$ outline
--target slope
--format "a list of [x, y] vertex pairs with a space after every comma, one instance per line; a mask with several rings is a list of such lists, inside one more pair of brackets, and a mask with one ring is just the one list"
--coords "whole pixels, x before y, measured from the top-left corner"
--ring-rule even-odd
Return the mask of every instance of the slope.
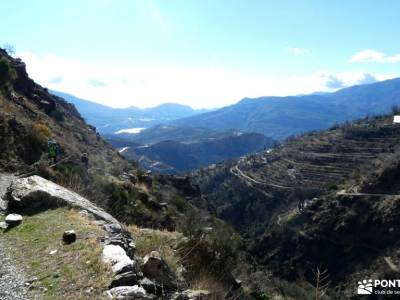
[[[248, 241], [248, 252], [278, 277], [299, 282], [314, 282], [314, 271], [318, 268], [327, 272], [331, 281], [328, 295], [333, 298], [338, 297], [352, 298], [358, 281], [363, 278], [397, 278], [399, 261], [398, 252], [400, 248], [397, 217], [399, 213], [399, 190], [398, 178], [400, 162], [400, 126], [392, 124], [393, 114], [377, 117], [373, 117], [335, 127], [330, 130], [303, 135], [262, 154], [250, 156], [228, 164], [222, 164], [195, 172], [194, 176], [210, 206], [210, 210], [233, 225]], [[298, 203], [302, 203], [305, 208], [299, 212]]]

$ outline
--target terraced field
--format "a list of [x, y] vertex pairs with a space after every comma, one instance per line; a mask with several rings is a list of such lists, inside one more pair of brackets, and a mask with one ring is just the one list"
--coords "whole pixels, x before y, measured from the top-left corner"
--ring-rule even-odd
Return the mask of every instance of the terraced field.
[[362, 165], [381, 156], [392, 153], [399, 144], [400, 140], [400, 126], [391, 124], [391, 117], [376, 119], [372, 122], [362, 121], [350, 125], [346, 125], [321, 133], [312, 133], [293, 140], [284, 145], [260, 154], [241, 159], [232, 170], [236, 170], [236, 174], [240, 175], [245, 179], [251, 178], [257, 183], [271, 189], [288, 189], [293, 188], [319, 191], [329, 188], [335, 189], [337, 184], [346, 179]]

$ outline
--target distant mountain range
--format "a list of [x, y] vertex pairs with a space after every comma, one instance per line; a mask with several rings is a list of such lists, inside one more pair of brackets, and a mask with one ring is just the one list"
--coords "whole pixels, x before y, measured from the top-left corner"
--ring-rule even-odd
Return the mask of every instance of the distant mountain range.
[[120, 108], [113, 108], [73, 96], [73, 95], [56, 91], [51, 91], [52, 94], [63, 98], [67, 101], [75, 105], [75, 106], [88, 123], [96, 127], [101, 134], [111, 134], [124, 129], [135, 129], [137, 131], [143, 128], [147, 128], [155, 125], [186, 117], [193, 116], [193, 115], [206, 112], [208, 110], [194, 110], [189, 106], [173, 103], [167, 103], [151, 108], [141, 109], [136, 107]]
[[213, 111], [170, 122], [174, 125], [182, 127], [207, 128], [214, 130], [226, 130], [233, 129], [248, 132], [257, 132], [278, 140], [282, 140], [290, 136], [310, 131], [328, 128], [336, 123], [340, 123], [364, 117], [370, 114], [381, 114], [387, 112], [394, 105], [400, 105], [400, 79], [394, 79], [366, 85], [355, 86], [332, 93], [284, 97], [264, 97], [252, 99], [246, 98], [236, 104]]

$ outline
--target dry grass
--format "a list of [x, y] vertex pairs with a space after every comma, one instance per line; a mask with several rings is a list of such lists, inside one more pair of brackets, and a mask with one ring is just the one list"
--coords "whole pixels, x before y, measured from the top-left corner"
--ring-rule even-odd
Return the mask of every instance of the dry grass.
[[[48, 211], [34, 216], [25, 216], [22, 224], [1, 235], [1, 238], [5, 240], [6, 244], [14, 250], [13, 255], [30, 276], [40, 279], [33, 283], [33, 292], [40, 287], [44, 287], [48, 290], [43, 294], [43, 299], [103, 299], [103, 292], [106, 288], [112, 272], [101, 261], [102, 248], [98, 240], [104, 233], [101, 228], [93, 224], [74, 210], [62, 209]], [[78, 240], [70, 245], [65, 245], [60, 241], [64, 230], [74, 229], [77, 233]], [[57, 250], [56, 254], [50, 255], [52, 250]], [[89, 288], [93, 291], [88, 292]]]
[[174, 232], [163, 230], [157, 230], [140, 228], [134, 225], [128, 225], [127, 228], [132, 235], [135, 239], [136, 246], [137, 250], [137, 254], [142, 257], [148, 254], [152, 251], [158, 251], [172, 270], [176, 271], [181, 264], [181, 260], [175, 249], [179, 243], [183, 236], [180, 232]]

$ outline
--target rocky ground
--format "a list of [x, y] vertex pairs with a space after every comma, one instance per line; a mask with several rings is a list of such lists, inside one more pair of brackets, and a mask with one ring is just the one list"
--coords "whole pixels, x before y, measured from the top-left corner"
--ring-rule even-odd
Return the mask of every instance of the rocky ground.
[[28, 299], [27, 294], [27, 289], [25, 284], [26, 280], [26, 276], [23, 271], [18, 268], [15, 262], [8, 254], [8, 250], [1, 239], [0, 240], [0, 298], [2, 300], [19, 300]]
[[[5, 300], [12, 300], [27, 299], [27, 291], [25, 283], [26, 281], [26, 276], [23, 271], [18, 268], [15, 262], [9, 255], [9, 252], [7, 248], [2, 239], [0, 239], [0, 299]], [[0, 205], [5, 193], [13, 178], [13, 176], [8, 174], [0, 174]]]

